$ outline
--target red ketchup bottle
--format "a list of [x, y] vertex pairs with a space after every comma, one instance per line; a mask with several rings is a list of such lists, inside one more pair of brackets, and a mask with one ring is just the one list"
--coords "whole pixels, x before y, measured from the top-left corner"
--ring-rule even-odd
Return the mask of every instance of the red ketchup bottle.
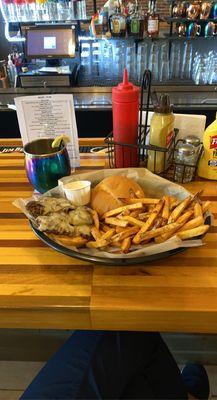
[[[128, 74], [127, 69], [124, 69], [123, 82], [112, 89], [112, 99], [113, 121], [113, 134], [114, 142], [119, 144], [115, 144], [114, 152], [115, 166], [116, 168], [131, 167], [137, 167], [139, 164], [139, 151], [137, 147], [138, 139], [138, 125], [139, 103], [139, 88], [128, 81]], [[123, 146], [122, 144], [131, 144], [135, 146]]]

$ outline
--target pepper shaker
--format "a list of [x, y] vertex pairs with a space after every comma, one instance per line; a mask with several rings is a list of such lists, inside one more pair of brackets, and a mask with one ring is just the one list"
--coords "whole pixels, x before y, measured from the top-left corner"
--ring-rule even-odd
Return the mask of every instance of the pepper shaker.
[[174, 179], [176, 182], [183, 183], [191, 182], [193, 180], [195, 171], [196, 163], [196, 155], [194, 146], [191, 144], [182, 143], [178, 145], [178, 146], [175, 153], [175, 170]]

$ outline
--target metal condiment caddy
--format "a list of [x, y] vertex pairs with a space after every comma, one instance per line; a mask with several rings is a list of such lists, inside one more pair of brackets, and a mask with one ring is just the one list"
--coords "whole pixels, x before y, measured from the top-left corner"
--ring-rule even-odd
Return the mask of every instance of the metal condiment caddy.
[[[150, 127], [148, 124], [148, 119], [150, 107], [150, 100], [154, 106], [155, 106], [158, 101], [156, 93], [151, 91], [151, 82], [152, 80], [151, 71], [145, 69], [141, 83], [140, 106], [139, 116], [138, 139], [137, 144], [121, 143], [114, 140], [112, 131], [106, 138], [105, 141], [108, 147], [108, 159], [110, 168], [116, 168], [115, 161], [115, 146], [118, 146], [119, 152], [122, 148], [123, 155], [122, 159], [124, 164], [124, 154], [126, 149], [137, 149], [139, 162], [137, 167], [143, 167], [147, 169], [148, 159], [150, 152], [154, 153], [154, 161], [152, 165], [152, 172], [162, 176], [167, 179], [181, 183], [189, 182], [190, 180], [194, 180], [196, 176], [199, 160], [203, 151], [202, 143], [199, 144], [194, 164], [177, 161], [176, 157], [177, 151], [181, 143], [184, 143], [184, 139], [177, 140], [177, 136], [179, 131], [178, 129], [174, 129], [174, 136], [168, 148], [155, 146], [148, 144]], [[157, 171], [157, 157], [163, 157], [163, 168], [161, 172]], [[186, 179], [186, 170], [192, 179]], [[143, 125], [143, 112], [145, 112], [145, 122]], [[146, 92], [146, 103], [144, 103], [144, 95]], [[132, 151], [132, 155], [136, 153]], [[128, 156], [129, 158], [129, 152], [127, 152]]]

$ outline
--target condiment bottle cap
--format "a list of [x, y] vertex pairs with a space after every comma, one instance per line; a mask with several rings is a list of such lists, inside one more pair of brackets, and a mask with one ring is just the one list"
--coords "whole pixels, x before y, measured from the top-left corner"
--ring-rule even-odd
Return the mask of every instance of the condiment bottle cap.
[[124, 69], [123, 80], [123, 82], [119, 84], [115, 87], [112, 90], [112, 101], [123, 102], [130, 102], [137, 101], [139, 97], [139, 88], [135, 86], [131, 83], [128, 80], [128, 74], [127, 69]]
[[200, 138], [196, 137], [198, 136], [193, 135], [189, 135], [183, 139], [183, 143], [191, 144], [192, 145], [196, 147], [198, 147], [200, 144]]
[[158, 104], [155, 108], [154, 111], [158, 113], [167, 114], [172, 113], [173, 109], [173, 107], [170, 102], [170, 98], [168, 94], [161, 94], [160, 98], [159, 99]]

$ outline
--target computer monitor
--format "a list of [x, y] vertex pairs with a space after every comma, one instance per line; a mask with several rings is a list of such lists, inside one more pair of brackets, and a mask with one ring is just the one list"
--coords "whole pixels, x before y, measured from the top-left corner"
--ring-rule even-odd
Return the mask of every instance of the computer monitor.
[[45, 25], [43, 26], [35, 26], [29, 27], [26, 31], [26, 55], [28, 59], [46, 59], [51, 61], [50, 64], [58, 64], [62, 58], [71, 58], [75, 57], [75, 26], [72, 25], [68, 26], [53, 26]]

